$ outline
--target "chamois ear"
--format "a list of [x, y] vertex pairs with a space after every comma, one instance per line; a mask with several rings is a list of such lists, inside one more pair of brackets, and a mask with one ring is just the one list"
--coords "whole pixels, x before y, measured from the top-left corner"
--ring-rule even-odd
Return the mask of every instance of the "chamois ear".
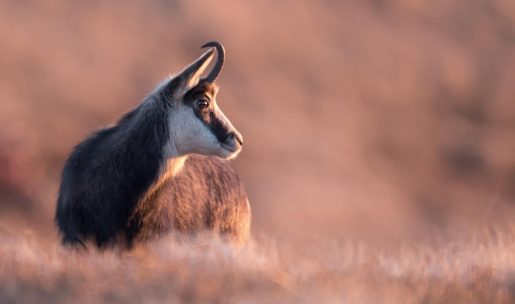
[[214, 49], [210, 49], [210, 50], [206, 52], [177, 75], [168, 85], [174, 88], [167, 88], [172, 92], [174, 100], [179, 100], [190, 90], [199, 83], [200, 77], [207, 67], [211, 61], [214, 53]]

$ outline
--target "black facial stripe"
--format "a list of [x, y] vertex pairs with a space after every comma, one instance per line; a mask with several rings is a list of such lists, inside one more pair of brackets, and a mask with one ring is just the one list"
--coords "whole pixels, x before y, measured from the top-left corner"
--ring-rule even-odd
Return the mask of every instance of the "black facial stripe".
[[210, 123], [206, 126], [210, 129], [220, 142], [225, 142], [230, 132], [227, 126], [223, 122], [216, 114], [213, 110], [209, 112], [210, 116]]
[[230, 131], [227, 125], [223, 121], [223, 120], [219, 118], [213, 110], [205, 111], [200, 110], [192, 106], [195, 114], [201, 121], [215, 136], [219, 142], [225, 142], [228, 136]]
[[[215, 111], [215, 107], [213, 99], [216, 94], [217, 89], [211, 84], [207, 82], [201, 82], [194, 88], [189, 91], [184, 97], [184, 104], [190, 106], [193, 110], [195, 114], [201, 121], [215, 136], [219, 142], [225, 142], [231, 132], [231, 128], [219, 117]], [[194, 102], [202, 98], [209, 100], [210, 104], [210, 109], [198, 109]]]

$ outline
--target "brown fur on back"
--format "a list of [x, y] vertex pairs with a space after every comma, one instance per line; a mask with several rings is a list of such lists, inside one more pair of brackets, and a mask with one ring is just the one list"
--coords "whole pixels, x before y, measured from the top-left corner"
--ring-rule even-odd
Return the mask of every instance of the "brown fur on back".
[[[182, 168], [175, 176], [168, 174], [167, 178], [155, 187], [151, 187], [151, 193], [147, 193], [138, 205], [129, 222], [129, 231], [137, 242], [152, 240], [164, 234], [175, 231], [187, 235], [208, 231], [217, 233], [237, 243], [242, 243], [248, 238], [251, 218], [250, 208], [244, 188], [233, 168], [225, 161], [216, 157], [193, 155], [187, 158]], [[161, 176], [167, 176], [166, 171]]]

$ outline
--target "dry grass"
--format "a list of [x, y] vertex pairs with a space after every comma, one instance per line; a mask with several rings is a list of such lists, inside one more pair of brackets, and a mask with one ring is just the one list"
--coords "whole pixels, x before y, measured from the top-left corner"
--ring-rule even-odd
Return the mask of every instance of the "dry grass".
[[474, 235], [442, 239], [432, 244], [407, 243], [392, 250], [354, 241], [336, 242], [318, 240], [312, 242], [311, 247], [296, 248], [262, 237], [238, 249], [225, 244], [213, 237], [205, 236], [192, 241], [179, 243], [172, 239], [164, 239], [145, 248], [138, 248], [131, 253], [113, 251], [99, 252], [92, 250], [88, 252], [68, 250], [54, 244], [42, 244], [37, 237], [2, 234], [0, 249], [0, 302], [5, 303], [196, 303], [314, 303], [442, 303], [513, 303], [515, 299], [515, 235], [513, 230], [505, 231], [491, 229]]

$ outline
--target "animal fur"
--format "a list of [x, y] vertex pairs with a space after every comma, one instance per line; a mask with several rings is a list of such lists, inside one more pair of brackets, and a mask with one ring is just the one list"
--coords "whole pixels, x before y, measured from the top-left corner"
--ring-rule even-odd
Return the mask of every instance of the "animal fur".
[[[248, 237], [250, 226], [250, 208], [244, 188], [233, 168], [226, 161], [218, 157], [230, 158], [238, 153], [228, 153], [221, 145], [230, 140], [242, 144], [241, 137], [217, 107], [214, 98], [216, 86], [210, 82], [197, 79], [213, 53], [208, 52], [177, 77], [160, 86], [136, 108], [121, 118], [115, 126], [98, 131], [76, 147], [64, 166], [56, 212], [56, 222], [64, 244], [84, 245], [91, 241], [100, 248], [117, 244], [131, 247], [134, 243], [150, 241], [170, 232], [191, 235], [204, 231], [215, 232], [230, 240], [241, 243]], [[193, 104], [199, 98], [212, 98], [212, 109], [208, 111], [195, 110]], [[188, 128], [196, 128], [196, 133], [187, 133]]]

